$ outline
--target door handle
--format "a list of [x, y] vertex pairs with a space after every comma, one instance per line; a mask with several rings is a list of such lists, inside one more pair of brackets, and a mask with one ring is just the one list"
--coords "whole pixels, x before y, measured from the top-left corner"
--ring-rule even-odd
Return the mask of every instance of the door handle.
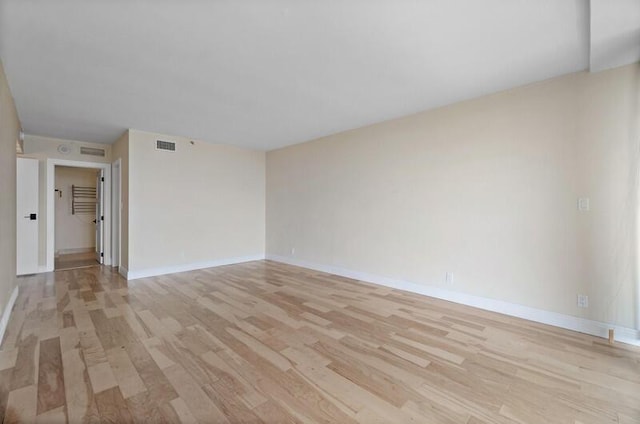
[[36, 220], [37, 218], [37, 214], [33, 213], [25, 216], [24, 217], [24, 218], [32, 220]]

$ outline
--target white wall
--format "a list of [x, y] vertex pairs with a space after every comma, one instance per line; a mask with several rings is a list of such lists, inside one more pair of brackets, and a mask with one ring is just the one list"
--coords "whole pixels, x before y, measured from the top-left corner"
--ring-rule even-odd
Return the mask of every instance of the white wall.
[[[47, 199], [45, 187], [47, 187], [47, 176], [46, 163], [47, 159], [59, 159], [85, 162], [104, 163], [109, 163], [111, 160], [111, 145], [70, 140], [66, 140], [32, 135], [26, 135], [24, 143], [24, 154], [21, 156], [39, 159], [39, 173], [40, 179], [39, 183], [41, 188], [39, 202], [40, 206], [39, 215], [39, 265], [44, 270], [46, 266], [47, 228]], [[105, 149], [106, 153], [105, 157], [80, 154], [80, 146]], [[57, 149], [62, 145], [69, 147], [69, 153], [62, 153]]]
[[[26, 134], [24, 144], [24, 156], [42, 159], [48, 158], [89, 162], [108, 163], [111, 161], [111, 152], [112, 146], [108, 144], [93, 143], [81, 141], [60, 139]], [[80, 152], [80, 147], [96, 148], [105, 150], [105, 157], [82, 154]], [[61, 145], [68, 149], [68, 153], [62, 153], [59, 149]]]
[[96, 187], [97, 170], [71, 167], [55, 166], [55, 187], [59, 190], [54, 197], [55, 201], [55, 251], [56, 255], [76, 252], [91, 251], [95, 249], [95, 213], [72, 213], [72, 186]]
[[[638, 130], [639, 65], [633, 65], [596, 74], [575, 74], [277, 150], [267, 152], [267, 254], [412, 282], [634, 328], [637, 298]], [[576, 206], [579, 196], [591, 197], [591, 212], [580, 213]], [[575, 305], [578, 292], [591, 296], [588, 310]], [[444, 284], [446, 272], [454, 273], [453, 285]]]
[[[6, 309], [11, 296], [17, 286], [16, 273], [16, 143], [18, 139], [20, 124], [13, 99], [11, 94], [1, 61], [0, 62], [0, 317], [5, 317]], [[4, 321], [0, 321], [0, 342], [2, 337]]]
[[[263, 257], [265, 246], [265, 152], [222, 145], [214, 145], [186, 138], [129, 130], [128, 135], [128, 268], [130, 275], [138, 276], [246, 259]], [[158, 151], [155, 147], [156, 139], [177, 142], [177, 152]]]
[[590, 24], [589, 29], [589, 39], [590, 51], [589, 58], [591, 71], [599, 71], [638, 62], [640, 58], [640, 2], [636, 0], [590, 0], [589, 5]]

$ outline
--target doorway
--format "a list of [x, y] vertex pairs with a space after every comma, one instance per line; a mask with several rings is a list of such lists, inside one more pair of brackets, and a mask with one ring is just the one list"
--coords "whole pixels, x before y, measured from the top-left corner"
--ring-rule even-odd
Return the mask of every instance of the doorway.
[[[70, 267], [89, 266], [100, 264], [111, 265], [111, 164], [57, 159], [46, 159], [45, 187], [46, 221], [44, 236], [46, 272]], [[72, 173], [70, 168], [81, 169], [85, 174], [78, 182], [77, 186], [65, 177], [60, 177], [60, 172]], [[62, 225], [57, 222], [60, 214], [68, 214], [69, 223]], [[70, 244], [66, 237], [71, 237], [74, 241]]]
[[55, 254], [54, 269], [58, 270], [78, 268], [93, 266], [103, 263], [103, 249], [102, 244], [104, 227], [102, 173], [102, 169], [64, 166], [55, 166], [54, 170], [55, 184], [55, 220], [54, 239]]

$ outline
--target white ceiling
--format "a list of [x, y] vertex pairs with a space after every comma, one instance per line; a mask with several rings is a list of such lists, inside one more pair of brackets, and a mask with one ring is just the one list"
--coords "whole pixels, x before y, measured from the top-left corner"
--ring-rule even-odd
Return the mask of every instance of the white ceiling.
[[109, 1], [81, 0], [0, 0], [0, 53], [25, 131], [32, 134], [96, 142], [113, 142], [127, 127], [267, 150], [374, 123], [587, 68], [589, 64], [589, 10], [587, 0], [236, 0], [214, 1], [177, 0]]

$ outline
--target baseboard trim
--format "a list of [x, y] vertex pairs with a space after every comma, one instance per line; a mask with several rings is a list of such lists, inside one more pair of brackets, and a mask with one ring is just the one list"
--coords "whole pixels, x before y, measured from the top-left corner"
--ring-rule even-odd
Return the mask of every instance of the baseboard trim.
[[122, 266], [118, 266], [118, 273], [123, 277], [126, 279], [128, 279], [128, 270], [127, 268]]
[[266, 256], [263, 254], [258, 254], [246, 256], [238, 257], [207, 261], [187, 264], [139, 270], [127, 270], [123, 268], [125, 275], [120, 269], [119, 271], [127, 280], [131, 280], [161, 275], [183, 272], [201, 269], [216, 267], [226, 265], [236, 264], [253, 261], [264, 260]]
[[358, 280], [428, 296], [507, 315], [592, 335], [608, 339], [608, 329], [615, 329], [615, 340], [640, 347], [640, 331], [634, 329], [540, 309], [498, 300], [447, 290], [437, 287], [425, 285], [327, 265], [319, 264], [283, 256], [267, 254], [265, 259], [342, 276]]
[[19, 289], [18, 285], [16, 285], [3, 311], [2, 317], [0, 321], [0, 345], [2, 343], [6, 329], [8, 325], [11, 313], [17, 299], [19, 293]]

